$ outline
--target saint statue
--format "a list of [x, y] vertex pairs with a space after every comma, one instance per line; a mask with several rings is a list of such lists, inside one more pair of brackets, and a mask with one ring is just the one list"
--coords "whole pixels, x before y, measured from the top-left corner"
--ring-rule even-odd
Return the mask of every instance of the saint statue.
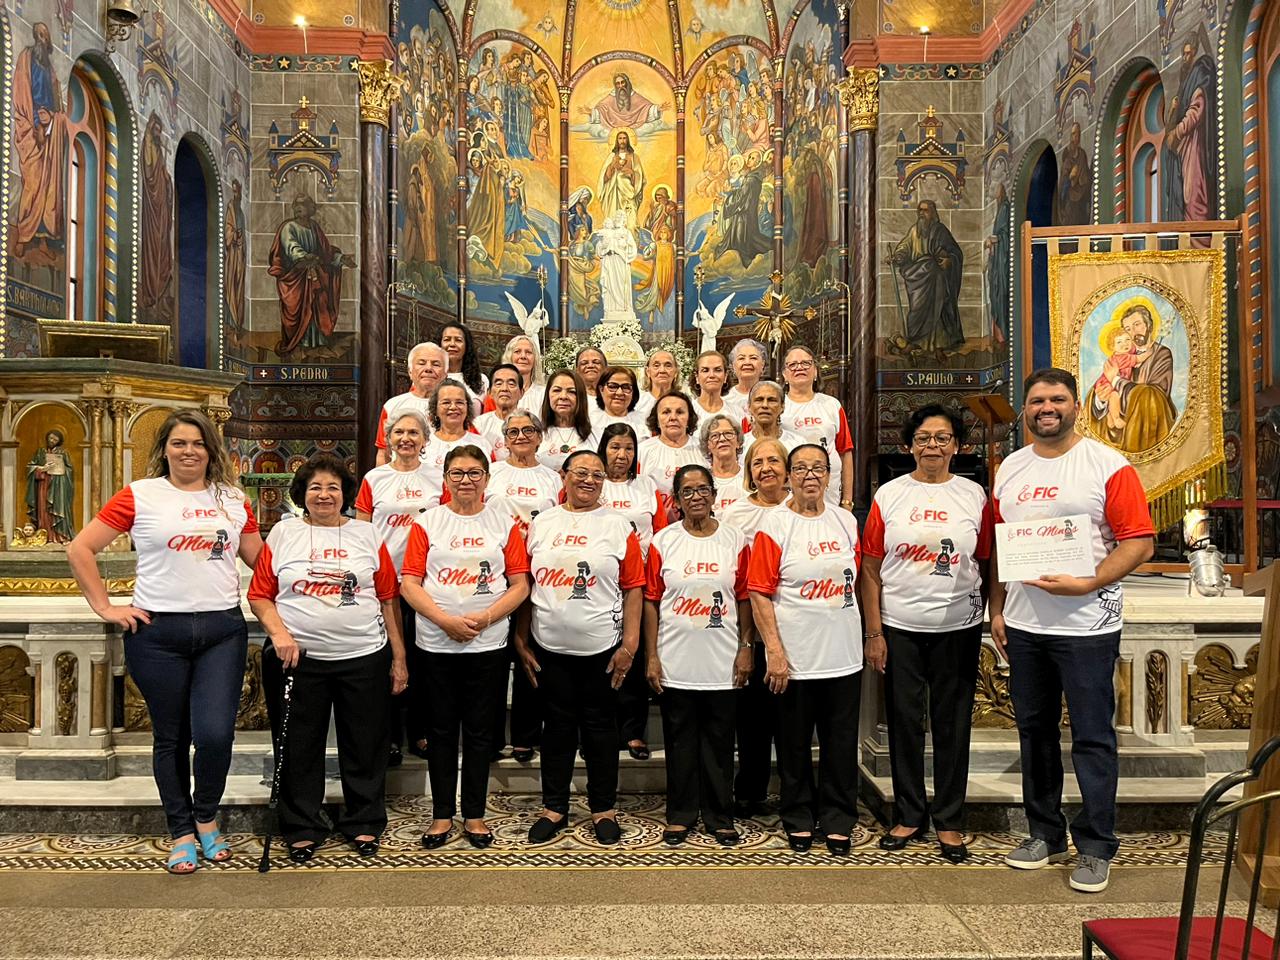
[[61, 430], [53, 429], [46, 434], [44, 446], [36, 450], [27, 466], [26, 508], [31, 524], [38, 530], [46, 532], [48, 543], [69, 543], [75, 535], [73, 516], [75, 495], [71, 460], [64, 448], [65, 437]]
[[604, 308], [604, 322], [610, 322], [634, 318], [631, 263], [639, 255], [634, 236], [626, 225], [625, 214], [616, 212], [595, 235], [595, 250], [600, 262], [600, 285]]

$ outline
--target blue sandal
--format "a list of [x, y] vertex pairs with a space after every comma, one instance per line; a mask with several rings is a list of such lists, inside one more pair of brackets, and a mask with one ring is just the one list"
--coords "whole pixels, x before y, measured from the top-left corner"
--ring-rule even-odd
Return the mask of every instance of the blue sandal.
[[[188, 841], [173, 846], [166, 864], [166, 869], [170, 874], [181, 875], [193, 874], [198, 866], [195, 842]], [[180, 870], [175, 868], [190, 864], [191, 870]]]
[[203, 857], [210, 862], [224, 862], [231, 858], [228, 856], [219, 858], [219, 854], [230, 851], [229, 845], [223, 840], [219, 830], [216, 828], [207, 832], [196, 831]]

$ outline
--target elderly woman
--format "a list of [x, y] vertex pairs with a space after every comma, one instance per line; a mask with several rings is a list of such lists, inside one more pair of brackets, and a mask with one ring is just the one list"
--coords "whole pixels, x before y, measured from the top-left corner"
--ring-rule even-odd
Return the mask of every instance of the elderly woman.
[[378, 465], [388, 462], [392, 455], [385, 445], [386, 421], [405, 411], [412, 410], [424, 415], [428, 415], [430, 399], [436, 387], [445, 377], [449, 361], [448, 354], [437, 344], [423, 341], [410, 350], [407, 361], [410, 389], [387, 400], [381, 409], [375, 442], [378, 447], [376, 461]]
[[475, 445], [481, 448], [487, 456], [492, 457], [492, 447], [485, 438], [475, 431], [471, 403], [465, 386], [457, 380], [450, 378], [443, 381], [432, 396], [429, 413], [433, 433], [427, 443], [422, 456], [423, 466], [436, 480], [437, 486], [442, 485], [442, 475], [447, 454], [456, 447], [463, 444]]
[[595, 450], [599, 440], [592, 429], [586, 389], [580, 376], [574, 370], [560, 370], [548, 379], [541, 414], [544, 429], [542, 442], [538, 450], [538, 458], [541, 463], [554, 470], [559, 470], [568, 454], [579, 449]]
[[[756, 632], [753, 645], [753, 667], [750, 679], [741, 693], [737, 717], [738, 771], [734, 786], [736, 809], [740, 816], [747, 817], [764, 812], [772, 768], [772, 753], [776, 719], [776, 699], [765, 684], [766, 660], [764, 648]], [[750, 548], [761, 525], [770, 514], [783, 508], [789, 494], [786, 449], [779, 440], [760, 440], [753, 444], [746, 452], [744, 485], [749, 495], [732, 503], [720, 516], [721, 521], [742, 531]]]
[[321, 812], [325, 787], [325, 756], [330, 714], [334, 719], [344, 803], [333, 825], [362, 856], [375, 856], [387, 820], [385, 806], [389, 696], [407, 687], [407, 669], [398, 613], [398, 573], [373, 523], [343, 516], [356, 494], [356, 482], [341, 460], [330, 454], [317, 454], [298, 469], [289, 488], [293, 502], [303, 504], [303, 520], [276, 524], [257, 561], [248, 594], [251, 609], [267, 633], [268, 645], [263, 658], [263, 678], [270, 707], [277, 705], [285, 671], [293, 674], [287, 748], [283, 751], [278, 810], [281, 831], [293, 862], [306, 863], [329, 834], [329, 823]]
[[539, 514], [531, 524], [527, 544], [533, 586], [531, 600], [518, 617], [513, 641], [531, 684], [541, 690], [546, 718], [541, 768], [544, 811], [528, 832], [530, 843], [551, 841], [569, 822], [569, 795], [576, 747], [580, 740], [587, 767], [587, 797], [598, 842], [611, 846], [622, 838], [616, 815], [618, 760], [614, 694], [632, 667], [639, 644], [644, 574], [638, 537], [625, 519], [599, 503], [606, 474], [598, 453], [576, 450], [564, 462], [565, 503]]
[[654, 692], [661, 695], [667, 779], [667, 823], [663, 837], [669, 845], [681, 844], [701, 816], [705, 828], [723, 846], [734, 846], [740, 839], [733, 825], [732, 793], [736, 689], [744, 685], [752, 670], [751, 609], [746, 587], [749, 552], [742, 532], [715, 519], [711, 512], [716, 488], [709, 468], [697, 464], [681, 467], [673, 481], [673, 493], [681, 509], [682, 521], [656, 534], [647, 556], [644, 631], [648, 654], [647, 677]]
[[831, 453], [832, 474], [827, 490], [827, 499], [845, 509], [852, 509], [854, 479], [852, 438], [843, 408], [836, 398], [816, 391], [818, 368], [816, 357], [808, 347], [797, 345], [788, 348], [784, 361], [784, 377], [788, 388], [782, 418], [782, 427], [799, 435], [809, 442], [818, 443]]
[[660, 492], [669, 497], [673, 478], [679, 467], [692, 463], [706, 464], [695, 433], [698, 421], [691, 398], [679, 391], [672, 391], [664, 396], [653, 408], [648, 417], [648, 427], [654, 435], [641, 442], [638, 454], [640, 474], [652, 479]]
[[750, 429], [744, 432], [743, 441], [746, 447], [760, 439], [779, 439], [789, 451], [805, 441], [803, 436], [785, 429], [781, 419], [785, 403], [784, 389], [774, 381], [763, 380], [757, 382], [751, 391], [748, 407], [751, 424]]
[[747, 495], [744, 482], [745, 472], [741, 462], [743, 436], [740, 424], [730, 415], [721, 412], [702, 422], [699, 434], [699, 445], [705, 459], [710, 465], [716, 488], [716, 499], [713, 508], [718, 516], [729, 506]]
[[[372, 522], [383, 542], [387, 547], [397, 571], [401, 570], [410, 528], [419, 515], [439, 503], [443, 492], [438, 475], [424, 464], [421, 456], [430, 434], [425, 418], [415, 410], [400, 414], [387, 425], [385, 439], [393, 457], [391, 461], [370, 471], [362, 481], [354, 505], [357, 519]], [[395, 766], [401, 762], [401, 741], [406, 731], [401, 719], [402, 712], [411, 709], [411, 705], [402, 703], [404, 696], [392, 697], [389, 764]], [[425, 719], [420, 713], [411, 712], [407, 726], [410, 751], [419, 756], [425, 756], [426, 739]], [[414, 612], [402, 597], [400, 603], [402, 636], [412, 636]]]
[[[901, 441], [915, 459], [916, 469], [881, 486], [876, 492], [864, 531], [861, 593], [866, 629], [866, 662], [885, 674], [885, 692], [896, 823], [880, 841], [881, 848], [895, 851], [924, 836], [931, 819], [943, 858], [956, 864], [969, 856], [962, 835], [968, 772], [970, 731], [992, 540], [991, 512], [982, 486], [950, 473], [950, 464], [966, 434], [960, 414], [934, 403], [915, 410], [903, 425]], [[925, 790], [925, 714], [929, 714], [933, 748], [934, 798], [930, 805]]]
[[638, 435], [649, 436], [644, 416], [636, 410], [639, 394], [639, 390], [634, 372], [627, 367], [613, 366], [604, 371], [599, 380], [596, 390], [596, 402], [592, 412], [593, 429], [600, 435], [607, 426], [617, 423], [625, 423], [631, 426]]
[[[179, 409], [165, 420], [150, 451], [145, 476], [118, 491], [66, 548], [66, 558], [87, 603], [99, 618], [123, 631], [125, 663], [146, 704], [153, 731], [153, 771], [172, 841], [166, 868], [173, 874], [189, 874], [197, 868], [197, 842], [205, 860], [221, 862], [232, 856], [218, 829], [217, 812], [229, 771], [248, 642], [248, 630], [240, 608], [240, 580], [235, 558], [253, 566], [263, 546], [251, 505], [236, 483], [231, 463], [216, 428], [202, 412]], [[122, 534], [130, 535], [137, 557], [136, 581], [131, 604], [112, 604], [94, 558]], [[196, 749], [193, 767], [190, 758], [193, 741]]]
[[481, 371], [476, 347], [470, 330], [460, 323], [450, 322], [441, 327], [440, 344], [448, 358], [447, 376], [460, 382], [466, 387], [472, 406], [473, 416], [479, 415], [485, 397], [489, 389], [489, 380]]
[[545, 385], [545, 377], [541, 351], [536, 339], [521, 335], [517, 335], [509, 340], [501, 357], [501, 362], [513, 364], [520, 372], [522, 379], [522, 393], [518, 406], [536, 413], [541, 411]]
[[595, 346], [585, 346], [578, 351], [575, 357], [574, 368], [582, 378], [587, 389], [587, 396], [594, 396], [599, 382], [604, 371], [609, 365], [604, 353]]
[[724, 397], [728, 394], [730, 389], [727, 372], [727, 361], [723, 354], [718, 351], [704, 351], [695, 359], [694, 366], [689, 378], [689, 385], [700, 420], [722, 412], [732, 416], [733, 408], [726, 408]]
[[[536, 453], [542, 439], [542, 424], [534, 414], [517, 409], [507, 419], [504, 430], [510, 455], [506, 461], [495, 465], [487, 489], [487, 496], [494, 503], [504, 507], [519, 524], [522, 535], [526, 535], [530, 524], [537, 515], [555, 506], [559, 501], [563, 485], [560, 473], [539, 462]], [[529, 683], [522, 668], [517, 666], [513, 675], [510, 708], [510, 740], [513, 758], [522, 763], [530, 762], [542, 736], [542, 711], [537, 693]], [[507, 719], [505, 697], [495, 708], [496, 747], [500, 750], [507, 741], [505, 734]]]
[[508, 453], [504, 432], [505, 421], [516, 409], [521, 396], [521, 375], [513, 364], [500, 364], [491, 371], [487, 405], [491, 408], [474, 419], [474, 429], [488, 441], [493, 451], [493, 462], [500, 462], [507, 459]]
[[744, 417], [748, 416], [748, 403], [751, 390], [764, 374], [766, 366], [767, 349], [761, 342], [750, 338], [745, 338], [738, 341], [729, 353], [729, 360], [733, 371], [735, 382], [726, 396], [724, 401], [730, 406], [731, 411]]
[[458, 776], [458, 740], [462, 736], [462, 778], [461, 801], [464, 834], [473, 847], [487, 848], [494, 838], [485, 821], [490, 758], [495, 748], [493, 716], [506, 691], [508, 618], [528, 596], [528, 560], [519, 522], [500, 504], [484, 501], [489, 473], [489, 458], [478, 446], [462, 444], [449, 452], [443, 472], [450, 500], [419, 518], [409, 534], [402, 585], [405, 598], [417, 612], [416, 649], [427, 687], [430, 723], [428, 761], [434, 819], [420, 840], [427, 850], [444, 845], [452, 831]]
[[639, 398], [637, 408], [641, 415], [647, 417], [658, 400], [674, 389], [679, 370], [675, 356], [669, 350], [659, 349], [649, 355], [645, 368], [644, 389]]
[[[795, 447], [787, 457], [793, 495], [785, 507], [770, 514], [761, 525], [751, 549], [749, 585], [755, 626], [765, 647], [767, 662], [766, 684], [778, 698], [777, 752], [781, 787], [779, 815], [793, 851], [809, 850], [815, 827], [820, 824], [832, 855], [848, 855], [851, 831], [856, 821], [857, 771], [857, 738], [862, 660], [861, 623], [855, 588], [859, 557], [857, 522], [850, 514], [831, 507], [824, 499], [830, 468], [826, 449], [808, 443]], [[818, 787], [815, 792], [812, 751], [815, 729], [820, 749]]]

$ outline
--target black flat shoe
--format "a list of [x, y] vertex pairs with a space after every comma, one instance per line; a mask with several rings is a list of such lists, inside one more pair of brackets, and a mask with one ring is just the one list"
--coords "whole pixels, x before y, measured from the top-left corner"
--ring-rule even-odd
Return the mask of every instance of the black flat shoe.
[[403, 762], [403, 752], [399, 746], [392, 746], [389, 751], [387, 764], [388, 768], [396, 768], [401, 766]]
[[463, 829], [464, 834], [470, 844], [477, 849], [483, 849], [488, 847], [492, 844], [494, 837], [493, 832], [475, 832]]
[[544, 816], [539, 818], [529, 830], [528, 841], [534, 844], [546, 843], [555, 838], [569, 824], [569, 817], [566, 815], [556, 822]]
[[953, 864], [961, 864], [969, 858], [969, 851], [966, 845], [963, 843], [955, 845], [949, 844], [939, 841], [939, 848], [942, 858]]
[[690, 831], [686, 828], [673, 828], [669, 827], [664, 829], [662, 836], [663, 841], [670, 846], [677, 846], [683, 844], [687, 838]]
[[444, 845], [449, 839], [452, 833], [452, 827], [444, 833], [424, 833], [420, 840], [422, 847], [429, 850], [436, 849]]
[[594, 822], [596, 841], [603, 845], [616, 845], [622, 837], [620, 827], [616, 819], [612, 817], [607, 817]]
[[804, 836], [787, 832], [787, 837], [791, 850], [798, 852], [806, 852], [811, 849], [813, 842], [812, 834]]
[[363, 857], [372, 857], [378, 854], [380, 847], [380, 843], [378, 839], [368, 840], [357, 840], [352, 837], [349, 841], [358, 854]]
[[525, 764], [529, 763], [533, 760], [535, 753], [534, 748], [514, 748], [511, 755], [512, 759], [520, 763]]
[[646, 761], [650, 759], [651, 755], [648, 745], [634, 746], [627, 744], [626, 749], [631, 758], [638, 761]]
[[906, 848], [909, 843], [922, 841], [927, 831], [925, 827], [916, 827], [914, 832], [905, 836], [896, 836], [891, 833], [884, 834], [877, 843], [881, 850], [898, 851]]
[[302, 846], [290, 846], [288, 852], [288, 856], [291, 861], [296, 864], [302, 864], [311, 860], [314, 856], [318, 845], [314, 843], [310, 843]]
[[842, 839], [833, 838], [828, 836], [826, 839], [826, 845], [829, 852], [835, 856], [848, 856], [851, 850], [851, 838], [847, 837]]
[[729, 847], [738, 845], [742, 839], [735, 829], [728, 828], [721, 830], [716, 830], [713, 835], [717, 843], [722, 846]]

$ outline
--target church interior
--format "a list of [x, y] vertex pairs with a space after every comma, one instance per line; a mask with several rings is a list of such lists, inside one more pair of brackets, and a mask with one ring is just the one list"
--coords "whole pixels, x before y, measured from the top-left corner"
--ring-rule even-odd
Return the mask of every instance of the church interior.
[[[1280, 0], [5, 0], [0, 9], [0, 489], [0, 950], [2, 957], [353, 956], [1052, 958], [1079, 956], [1082, 919], [1177, 914], [1196, 803], [1280, 729], [1280, 619], [1263, 583], [1280, 551], [1280, 208]], [[92, 614], [66, 562], [66, 546], [127, 484], [149, 475], [148, 451], [173, 410], [196, 407], [214, 421], [264, 536], [293, 511], [293, 474], [317, 454], [334, 454], [359, 478], [374, 467], [380, 408], [410, 385], [409, 352], [453, 322], [465, 326], [487, 373], [521, 331], [535, 338], [548, 372], [567, 367], [588, 343], [636, 370], [653, 350], [671, 351], [685, 380], [705, 345], [763, 341], [772, 378], [782, 380], [782, 346], [805, 345], [847, 418], [853, 453], [853, 513], [863, 519], [878, 487], [912, 468], [899, 436], [910, 411], [933, 402], [961, 407], [974, 430], [952, 469], [989, 487], [997, 460], [1019, 446], [1024, 378], [1048, 365], [1077, 370], [1091, 432], [1128, 455], [1144, 481], [1156, 522], [1155, 557], [1126, 583], [1125, 624], [1116, 671], [1121, 853], [1107, 894], [1082, 901], [1054, 871], [1012, 876], [1000, 859], [1026, 830], [1008, 671], [988, 637], [980, 650], [969, 767], [970, 861], [952, 868], [921, 847], [888, 856], [876, 845], [893, 802], [882, 680], [864, 670], [858, 741], [861, 813], [849, 859], [826, 864], [789, 851], [774, 817], [743, 820], [740, 847], [662, 845], [662, 738], [656, 705], [649, 726], [654, 759], [620, 761], [622, 845], [604, 853], [581, 825], [542, 849], [521, 840], [538, 803], [538, 772], [507, 757], [491, 767], [494, 848], [419, 850], [427, 767], [412, 757], [386, 775], [391, 819], [377, 862], [336, 852], [257, 876], [273, 768], [259, 626], [253, 620], [222, 823], [237, 856], [185, 884], [164, 875], [165, 825], [151, 776], [151, 722], [115, 629]], [[1119, 280], [1094, 291], [1071, 265], [1161, 257], [1152, 267], [1145, 335], [1116, 319], [1136, 302]], [[97, 561], [113, 598], [133, 592], [136, 557], [122, 536]], [[1271, 843], [1259, 928], [1274, 931], [1280, 835]], [[1200, 589], [1208, 542], [1227, 588]], [[1250, 872], [1231, 879], [1230, 906], [1247, 908]], [[1231, 861], [1226, 837], [1210, 835], [1205, 863]], [[1127, 407], [1110, 383], [1146, 380]], [[332, 751], [326, 799], [342, 797]], [[1069, 769], [1065, 803], [1081, 802]]]

